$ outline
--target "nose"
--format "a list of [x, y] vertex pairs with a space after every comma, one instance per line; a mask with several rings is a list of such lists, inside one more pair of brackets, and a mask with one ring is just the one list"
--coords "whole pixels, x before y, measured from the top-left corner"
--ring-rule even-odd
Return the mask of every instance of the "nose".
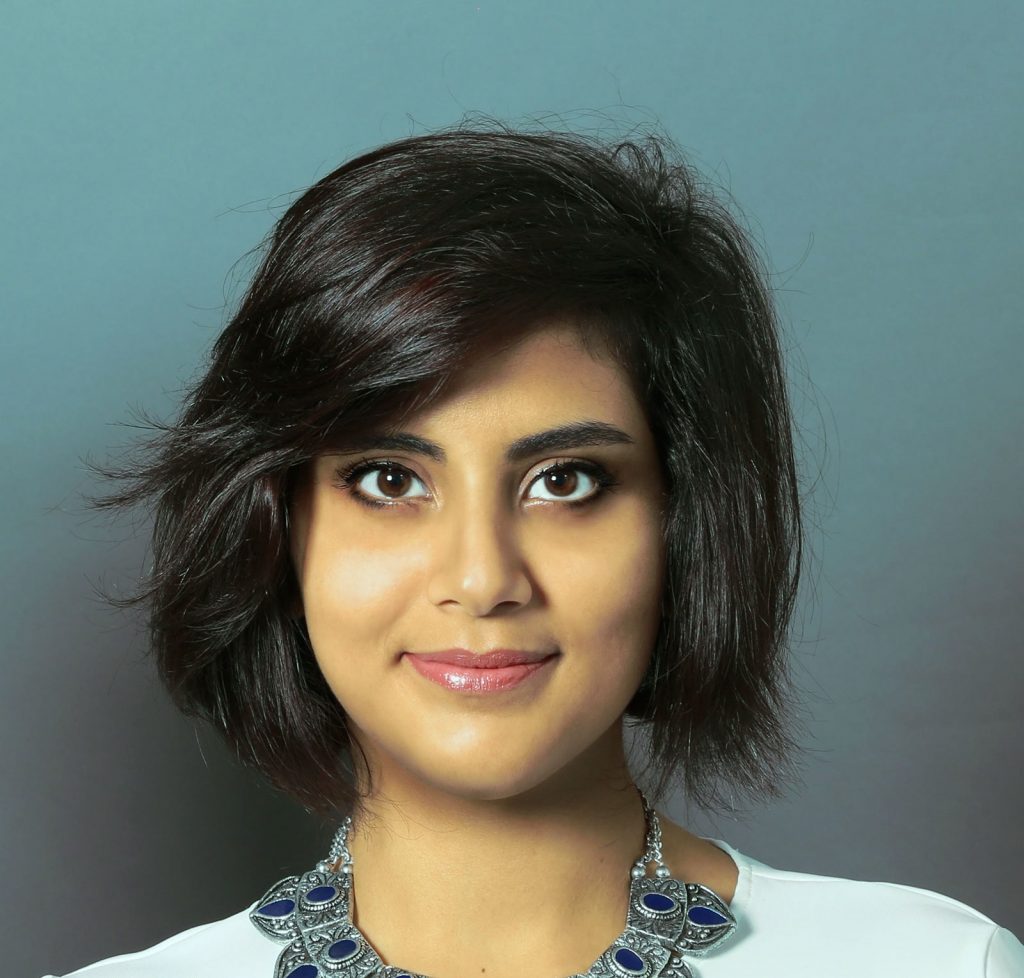
[[520, 526], [497, 498], [490, 500], [479, 493], [457, 505], [450, 505], [437, 521], [438, 540], [429, 585], [429, 599], [438, 606], [458, 605], [475, 617], [488, 615], [501, 605], [523, 606], [531, 599], [533, 591], [528, 566], [520, 545]]

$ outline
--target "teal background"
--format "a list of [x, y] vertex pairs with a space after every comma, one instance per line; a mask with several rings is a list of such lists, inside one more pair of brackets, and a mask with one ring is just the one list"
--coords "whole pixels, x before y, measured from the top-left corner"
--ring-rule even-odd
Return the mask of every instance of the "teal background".
[[1024, 936], [1022, 747], [1022, 414], [1022, 6], [1017, 2], [722, 2], [241, 2], [237, 0], [7, 0], [0, 9], [0, 185], [3, 189], [2, 269], [3, 622], [0, 694], [0, 877], [7, 881], [0, 927], [6, 974], [58, 974], [242, 909], [278, 877], [303, 869], [324, 851], [328, 833], [296, 806], [236, 767], [213, 736], [173, 712], [142, 654], [142, 626], [104, 609], [92, 584], [128, 586], [145, 562], [144, 522], [112, 528], [84, 514], [80, 493], [96, 489], [81, 459], [104, 460], [132, 439], [131, 407], [168, 417], [244, 284], [251, 250], [297, 192], [358, 151], [479, 112], [601, 133], [660, 123], [734, 199], [769, 258], [784, 320], [795, 404], [801, 424], [811, 555], [796, 629], [795, 674], [808, 699], [806, 783], [784, 801], [734, 820], [668, 806], [676, 817], [778, 868], [913, 884], [960, 899]]

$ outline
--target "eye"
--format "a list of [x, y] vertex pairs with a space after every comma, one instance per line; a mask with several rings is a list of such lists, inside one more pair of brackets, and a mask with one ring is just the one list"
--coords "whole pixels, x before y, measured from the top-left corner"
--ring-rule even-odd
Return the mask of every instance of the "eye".
[[[382, 485], [382, 472], [389, 490], [399, 493], [410, 477], [418, 482], [423, 483], [405, 467], [388, 460], [378, 460], [359, 464], [339, 473], [339, 483], [341, 487], [347, 489], [355, 500], [365, 505], [379, 507], [394, 505], [404, 502], [404, 498], [392, 497], [381, 497], [370, 494], [367, 489], [374, 486], [379, 489]], [[376, 476], [367, 480], [366, 476]]]
[[[337, 472], [337, 484], [362, 505], [379, 508], [401, 505], [416, 497], [401, 496], [402, 489], [407, 486], [410, 479], [423, 484], [408, 468], [391, 460], [379, 459], [359, 463]], [[586, 506], [619, 484], [604, 467], [592, 462], [573, 460], [553, 464], [538, 473], [530, 486], [540, 483], [545, 490], [550, 486], [554, 491], [553, 495], [537, 497], [547, 502], [563, 502], [569, 507]], [[572, 497], [580, 487], [581, 481], [576, 473], [584, 473], [583, 489], [590, 489], [581, 496]], [[394, 495], [377, 496], [373, 494], [372, 489], [380, 490], [384, 487]], [[388, 481], [382, 483], [382, 472]]]
[[[552, 464], [540, 472], [530, 485], [540, 484], [545, 490], [550, 484], [556, 492], [548, 501], [562, 501], [570, 505], [582, 505], [595, 499], [605, 491], [617, 484], [606, 470], [592, 463], [574, 462]], [[583, 482], [592, 484], [590, 491], [584, 493], [583, 497], [569, 498], [580, 486], [579, 472], [584, 474]]]

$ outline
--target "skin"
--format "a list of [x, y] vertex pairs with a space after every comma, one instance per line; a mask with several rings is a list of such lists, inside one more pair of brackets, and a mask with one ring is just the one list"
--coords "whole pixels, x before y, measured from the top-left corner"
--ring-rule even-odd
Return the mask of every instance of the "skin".
[[[475, 361], [440, 398], [401, 427], [442, 444], [449, 457], [446, 465], [410, 451], [375, 451], [318, 457], [291, 507], [291, 548], [315, 658], [369, 759], [375, 790], [356, 816], [349, 842], [355, 869], [354, 920], [386, 962], [440, 978], [551, 978], [585, 971], [623, 929], [630, 867], [641, 852], [645, 823], [623, 748], [623, 711], [645, 674], [657, 629], [665, 559], [659, 521], [665, 493], [653, 434], [621, 368], [582, 349], [566, 320], [544, 321], [516, 344]], [[556, 649], [561, 653], [537, 681], [497, 694], [476, 697], [444, 689], [420, 676], [400, 653], [454, 648]], [[733, 897], [738, 871], [728, 855], [660, 813], [664, 860], [676, 876], [710, 886], [728, 902]], [[504, 446], [521, 436], [576, 420], [603, 420], [628, 432], [634, 443], [579, 448], [507, 464]], [[398, 478], [379, 470], [357, 476], [356, 485], [373, 499], [399, 501], [388, 509], [364, 508], [335, 478], [338, 466], [379, 457], [399, 463]], [[569, 468], [560, 482], [537, 474], [552, 463], [576, 459], [600, 463], [621, 483], [603, 494], [587, 472]], [[592, 504], [574, 510], [564, 502], [596, 493]]]

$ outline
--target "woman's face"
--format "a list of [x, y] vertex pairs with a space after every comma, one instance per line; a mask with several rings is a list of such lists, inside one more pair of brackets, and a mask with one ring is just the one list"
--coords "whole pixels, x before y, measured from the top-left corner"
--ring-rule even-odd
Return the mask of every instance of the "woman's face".
[[[437, 402], [409, 419], [402, 429], [443, 448], [445, 462], [411, 450], [370, 450], [317, 457], [293, 504], [291, 545], [308, 631], [319, 667], [349, 718], [349, 728], [389, 784], [401, 782], [481, 799], [500, 799], [524, 792], [569, 765], [592, 770], [598, 754], [621, 746], [621, 715], [643, 678], [658, 628], [664, 557], [660, 523], [663, 492], [657, 450], [642, 410], [619, 366], [592, 358], [558, 320], [532, 332], [515, 346], [473, 363]], [[559, 653], [533, 676], [511, 689], [484, 694], [448, 689], [423, 677], [404, 654], [456, 648], [480, 652], [501, 648]], [[541, 449], [509, 462], [505, 448], [522, 437], [578, 422], [598, 422], [622, 430], [631, 441]], [[384, 459], [393, 466], [356, 473], [347, 489], [337, 474], [358, 463]], [[596, 473], [604, 470], [618, 485], [602, 491]], [[384, 505], [376, 509], [358, 501], [357, 493]], [[555, 462], [566, 467], [542, 475]]]

